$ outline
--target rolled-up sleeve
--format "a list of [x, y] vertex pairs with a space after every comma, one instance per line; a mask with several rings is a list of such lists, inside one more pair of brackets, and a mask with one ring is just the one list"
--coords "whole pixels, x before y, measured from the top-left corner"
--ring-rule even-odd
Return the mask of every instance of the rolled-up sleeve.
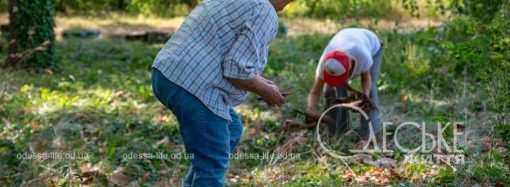
[[273, 8], [264, 4], [261, 4], [245, 15], [249, 17], [242, 23], [238, 36], [226, 56], [222, 65], [224, 77], [236, 79], [247, 80], [253, 79], [263, 68], [267, 62], [267, 54], [270, 43], [275, 36], [278, 25], [276, 13]]

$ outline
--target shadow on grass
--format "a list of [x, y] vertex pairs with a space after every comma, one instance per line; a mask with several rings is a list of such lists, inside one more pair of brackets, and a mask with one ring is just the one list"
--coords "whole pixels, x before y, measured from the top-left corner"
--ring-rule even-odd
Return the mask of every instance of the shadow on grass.
[[[122, 174], [128, 177], [130, 181], [137, 181], [145, 175], [145, 183], [150, 184], [164, 179], [173, 177], [171, 172], [179, 172], [188, 161], [182, 157], [176, 157], [176, 155], [184, 155], [184, 150], [180, 143], [177, 126], [163, 125], [131, 117], [127, 119], [121, 115], [113, 116], [102, 111], [74, 109], [57, 111], [41, 116], [34, 116], [30, 124], [6, 123], [4, 127], [4, 131], [8, 137], [2, 138], [3, 145], [1, 150], [9, 148], [9, 152], [0, 152], [0, 156], [11, 158], [2, 161], [7, 172], [2, 178], [3, 184], [19, 185], [28, 183], [32, 181], [52, 182], [59, 185], [70, 184], [82, 184], [82, 177], [89, 177], [83, 167], [87, 164], [97, 167], [97, 173], [103, 176], [109, 176], [118, 169], [122, 167]], [[103, 185], [109, 184], [96, 177], [94, 183], [98, 182]], [[157, 174], [164, 171], [169, 172], [165, 174]], [[15, 133], [18, 137], [13, 137]], [[63, 178], [66, 182], [62, 183]]]

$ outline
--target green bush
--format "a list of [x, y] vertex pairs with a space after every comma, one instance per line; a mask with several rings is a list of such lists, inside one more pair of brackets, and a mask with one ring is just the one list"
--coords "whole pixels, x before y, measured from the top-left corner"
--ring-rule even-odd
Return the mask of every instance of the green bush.
[[191, 8], [195, 6], [199, 3], [199, 0], [57, 0], [57, 10], [64, 13], [77, 13], [94, 14], [112, 11], [118, 11], [136, 14], [163, 16], [182, 16], [188, 14]]
[[68, 11], [75, 11], [80, 10], [85, 11], [89, 11], [94, 10], [92, 11], [103, 10], [109, 10], [113, 8], [117, 3], [122, 2], [124, 1], [122, 0], [56, 0], [57, 9], [66, 13], [68, 13]]
[[7, 1], [0, 1], [0, 12], [6, 12], [7, 10]]
[[132, 0], [128, 6], [128, 11], [134, 13], [139, 13], [145, 15], [171, 16], [184, 16], [188, 14], [192, 7], [193, 7], [199, 2], [195, 0], [189, 0], [185, 1], [181, 0]]
[[499, 10], [492, 12], [493, 16], [481, 17], [476, 13], [465, 12], [460, 15], [454, 17], [443, 26], [436, 28], [430, 28], [418, 33], [412, 34], [414, 38], [410, 40], [413, 45], [417, 45], [422, 50], [427, 50], [426, 56], [430, 59], [429, 63], [432, 71], [426, 71], [423, 75], [433, 76], [435, 87], [443, 91], [448, 94], [455, 84], [451, 84], [451, 80], [457, 80], [456, 82], [465, 84], [470, 93], [477, 93], [480, 99], [478, 102], [483, 102], [489, 110], [501, 112], [508, 111], [508, 106], [510, 106], [510, 99], [507, 97], [510, 93], [510, 79], [507, 75], [510, 70], [510, 22], [508, 18], [510, 11], [510, 2], [505, 2], [498, 6]]
[[348, 17], [384, 17], [390, 14], [398, 14], [398, 11], [395, 9], [399, 6], [394, 3], [398, 0], [387, 1], [373, 0], [325, 0], [317, 1], [301, 0], [297, 0], [291, 4], [285, 9], [284, 15], [291, 17], [302, 16], [337, 19]]
[[458, 3], [455, 4], [458, 12], [461, 13], [469, 15], [479, 20], [484, 22], [491, 21], [496, 15], [503, 5], [505, 1], [503, 0], [463, 0], [459, 1], [454, 1]]

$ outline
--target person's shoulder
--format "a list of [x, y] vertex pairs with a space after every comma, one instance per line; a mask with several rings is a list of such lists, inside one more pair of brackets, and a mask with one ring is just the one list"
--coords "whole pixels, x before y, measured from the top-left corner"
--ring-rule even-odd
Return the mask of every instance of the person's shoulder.
[[379, 38], [375, 32], [375, 31], [370, 30], [365, 28], [358, 28], [357, 27], [356, 32], [362, 33], [367, 37], [371, 39], [374, 39], [379, 40]]
[[360, 30], [362, 32], [374, 34], [376, 33], [372, 30], [365, 28], [358, 28], [358, 30]]
[[251, 21], [259, 19], [263, 17], [269, 16], [271, 21], [264, 23], [271, 23], [272, 25], [277, 24], [278, 18], [277, 14], [271, 4], [268, 0], [224, 0], [221, 7], [225, 7], [225, 14], [228, 15], [234, 24], [232, 25], [241, 25], [247, 21]]
[[[270, 2], [271, 1], [265, 0], [234, 0], [229, 2], [231, 7], [234, 7], [235, 9], [231, 11], [252, 12], [253, 14], [264, 15], [269, 15], [277, 18], [277, 13], [276, 11]], [[243, 14], [246, 15], [250, 15], [248, 14]]]
[[367, 55], [367, 49], [365, 49], [365, 47], [357, 43], [348, 43], [347, 45], [346, 43], [344, 50], [349, 54], [359, 60], [359, 59], [364, 58], [365, 55]]
[[257, 12], [255, 13], [259, 18], [267, 20], [268, 21], [265, 21], [266, 24], [270, 24], [267, 26], [270, 27], [273, 29], [273, 27], [278, 27], [278, 15], [275, 9], [271, 3], [267, 0], [248, 0], [254, 2], [256, 7], [253, 11]]
[[374, 31], [367, 29], [363, 29], [363, 33], [364, 32], [370, 37], [374, 39], [380, 40], [379, 39], [379, 38], [375, 32], [376, 31]]
[[227, 3], [234, 5], [238, 7], [249, 7], [254, 11], [263, 11], [273, 9], [274, 11], [274, 9], [271, 4], [268, 0], [230, 0]]
[[272, 16], [277, 18], [277, 13], [275, 9], [271, 3], [267, 0], [251, 0], [255, 2], [257, 9], [256, 11], [258, 11], [264, 14], [270, 14]]
[[267, 5], [271, 6], [272, 9], [272, 5], [270, 1], [268, 0], [247, 0], [245, 1], [250, 1], [256, 4], [261, 4], [262, 6], [262, 3], [265, 7]]

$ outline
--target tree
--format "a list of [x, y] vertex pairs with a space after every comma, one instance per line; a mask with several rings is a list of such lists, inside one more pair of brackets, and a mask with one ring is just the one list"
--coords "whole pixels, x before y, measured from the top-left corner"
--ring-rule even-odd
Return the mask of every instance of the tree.
[[54, 12], [55, 0], [8, 0], [9, 24], [9, 30], [8, 39], [9, 43], [8, 48], [8, 57], [6, 61], [5, 66], [20, 68], [26, 67], [35, 68], [45, 68], [53, 66], [55, 60], [54, 47], [55, 36], [53, 28], [54, 26]]
[[126, 0], [117, 0], [117, 4], [116, 6], [117, 8], [115, 9], [122, 11], [124, 11], [126, 8], [128, 4], [127, 4]]

